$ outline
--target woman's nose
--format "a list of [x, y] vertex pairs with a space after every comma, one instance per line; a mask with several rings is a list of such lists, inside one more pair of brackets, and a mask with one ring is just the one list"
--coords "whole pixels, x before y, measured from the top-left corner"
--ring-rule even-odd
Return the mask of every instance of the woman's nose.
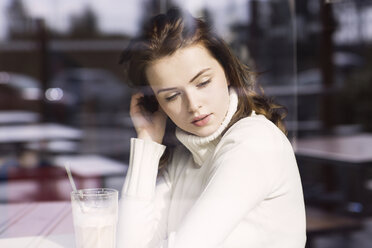
[[186, 94], [188, 105], [188, 111], [192, 113], [197, 111], [201, 106], [198, 100], [197, 96], [191, 93], [187, 93], [189, 94]]

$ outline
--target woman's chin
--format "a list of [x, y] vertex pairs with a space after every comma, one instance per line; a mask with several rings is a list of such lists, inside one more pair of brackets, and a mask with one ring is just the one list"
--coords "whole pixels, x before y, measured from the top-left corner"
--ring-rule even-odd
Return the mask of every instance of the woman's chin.
[[199, 128], [199, 130], [192, 130], [192, 132], [191, 133], [197, 136], [202, 137], [206, 137], [214, 133], [214, 132], [218, 129], [211, 126], [210, 126], [208, 127]]

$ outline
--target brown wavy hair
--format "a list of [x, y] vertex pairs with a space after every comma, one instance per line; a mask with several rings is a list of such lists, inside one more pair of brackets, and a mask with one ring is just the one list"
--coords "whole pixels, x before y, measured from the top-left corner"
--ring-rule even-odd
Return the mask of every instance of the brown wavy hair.
[[[227, 81], [230, 82], [230, 87], [234, 87], [238, 95], [238, 105], [237, 110], [226, 130], [239, 120], [250, 115], [253, 110], [258, 114], [262, 114], [276, 125], [286, 134], [286, 130], [283, 121], [287, 113], [284, 107], [274, 103], [271, 99], [264, 96], [262, 88], [257, 89], [256, 78], [256, 74], [246, 65], [241, 62], [230, 50], [228, 46], [212, 29], [202, 18], [195, 18], [177, 8], [172, 8], [165, 13], [156, 16], [150, 19], [144, 27], [141, 34], [137, 37], [131, 40], [128, 46], [123, 52], [120, 59], [120, 63], [124, 66], [124, 70], [128, 83], [133, 87], [142, 91], [145, 95], [140, 102], [141, 106], [147, 111], [154, 112], [158, 109], [158, 104], [155, 96], [149, 86], [145, 71], [148, 65], [161, 58], [172, 55], [179, 49], [187, 47], [196, 44], [204, 46], [210, 53], [222, 66], [226, 76]], [[169, 141], [165, 136], [163, 144], [167, 145], [167, 149], [161, 160], [161, 166], [169, 159], [171, 144], [165, 144]], [[167, 130], [175, 131], [170, 122], [170, 128]]]

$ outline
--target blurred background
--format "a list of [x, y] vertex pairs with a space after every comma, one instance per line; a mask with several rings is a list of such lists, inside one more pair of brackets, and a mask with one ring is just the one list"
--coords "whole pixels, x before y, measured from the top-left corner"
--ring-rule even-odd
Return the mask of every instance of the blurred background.
[[154, 14], [160, 13], [173, 6], [177, 6], [209, 21], [240, 58], [258, 72], [258, 81], [268, 95], [288, 109], [286, 123], [289, 138], [294, 146], [303, 183], [305, 200], [308, 213], [308, 247], [369, 247], [372, 243], [372, 13], [372, 0], [367, 0], [142, 0], [0, 0], [0, 204], [42, 201], [69, 201], [70, 186], [63, 167], [68, 162], [79, 187], [112, 187], [120, 190], [123, 183], [129, 156], [129, 140], [135, 133], [128, 113], [131, 89], [126, 86], [118, 60], [129, 39], [138, 32], [143, 22]]

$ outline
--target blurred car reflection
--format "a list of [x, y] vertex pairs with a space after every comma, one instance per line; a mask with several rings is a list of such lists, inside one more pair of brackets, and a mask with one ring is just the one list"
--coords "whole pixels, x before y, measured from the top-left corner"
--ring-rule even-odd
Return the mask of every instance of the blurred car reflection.
[[37, 110], [43, 97], [40, 80], [39, 81], [32, 77], [27, 75], [12, 72], [0, 71], [0, 109], [4, 110], [15, 109]]
[[45, 96], [49, 105], [53, 111], [51, 112], [56, 120], [73, 124], [110, 124], [117, 113], [126, 110], [130, 100], [130, 89], [114, 75], [110, 72], [102, 69], [86, 68], [80, 68], [78, 69], [68, 69], [57, 75], [49, 84], [50, 88], [46, 89]]

